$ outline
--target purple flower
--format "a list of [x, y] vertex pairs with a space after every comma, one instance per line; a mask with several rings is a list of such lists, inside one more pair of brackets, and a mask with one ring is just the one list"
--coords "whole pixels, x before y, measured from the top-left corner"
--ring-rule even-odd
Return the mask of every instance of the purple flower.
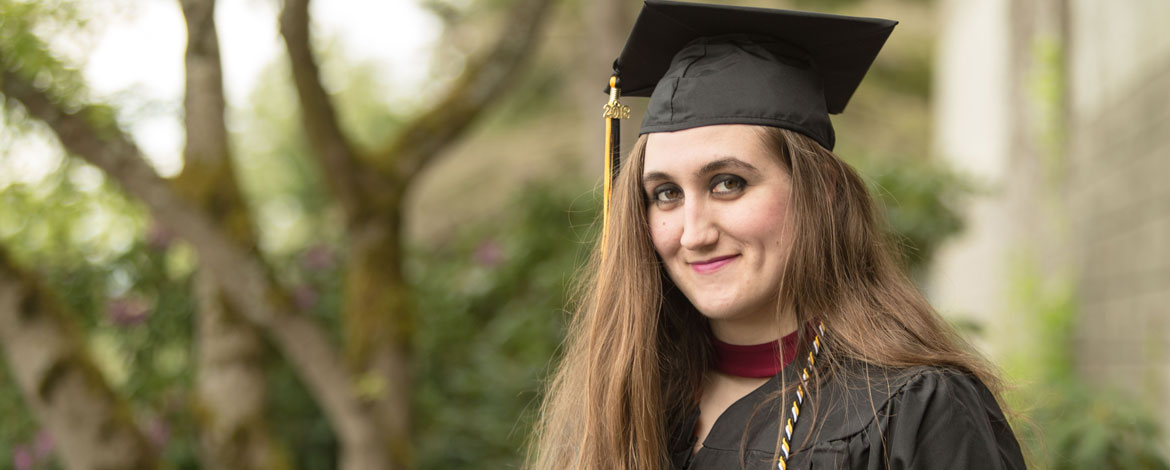
[[319, 293], [311, 286], [303, 284], [294, 287], [292, 294], [295, 303], [299, 310], [308, 310], [315, 306], [319, 297]]
[[170, 425], [166, 420], [157, 416], [149, 418], [145, 427], [146, 438], [157, 448], [163, 448], [168, 443], [170, 435]]
[[336, 257], [331, 248], [326, 245], [315, 245], [301, 254], [301, 263], [307, 270], [316, 272], [331, 269], [336, 265]]
[[147, 301], [139, 296], [133, 295], [116, 298], [111, 300], [107, 303], [107, 316], [111, 322], [118, 326], [125, 327], [133, 326], [144, 322], [150, 313], [150, 306]]
[[46, 430], [42, 429], [36, 435], [33, 442], [33, 453], [35, 461], [46, 461], [50, 456], [54, 449], [54, 440], [51, 434]]
[[12, 452], [13, 458], [13, 466], [15, 470], [31, 470], [33, 466], [34, 462], [33, 456], [29, 450], [25, 445], [17, 445]]
[[152, 221], [145, 236], [146, 243], [149, 248], [158, 251], [163, 251], [167, 249], [176, 237], [165, 227], [156, 221]]
[[501, 245], [494, 240], [488, 239], [480, 243], [475, 250], [473, 254], [473, 258], [476, 263], [488, 267], [493, 267], [499, 264], [503, 259], [503, 249]]

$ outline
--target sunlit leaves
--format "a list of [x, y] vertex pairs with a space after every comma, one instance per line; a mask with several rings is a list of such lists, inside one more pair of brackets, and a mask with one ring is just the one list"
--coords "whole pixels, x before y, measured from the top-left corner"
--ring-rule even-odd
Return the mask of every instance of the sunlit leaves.
[[410, 265], [418, 293], [419, 304], [414, 349], [417, 375], [416, 400], [418, 416], [419, 468], [505, 468], [518, 465], [544, 376], [561, 338], [568, 291], [591, 239], [597, 210], [591, 199], [581, 196], [587, 189], [540, 185], [520, 191], [510, 207], [514, 209], [496, 220], [465, 227], [449, 244], [419, 248]]
[[66, 1], [31, 2], [8, 0], [0, 0], [0, 66], [8, 70], [22, 75], [40, 89], [48, 91], [62, 103], [76, 106], [85, 91], [83, 79], [78, 71], [57, 58], [43, 39], [45, 33], [65, 29], [77, 29], [84, 24], [74, 2]]

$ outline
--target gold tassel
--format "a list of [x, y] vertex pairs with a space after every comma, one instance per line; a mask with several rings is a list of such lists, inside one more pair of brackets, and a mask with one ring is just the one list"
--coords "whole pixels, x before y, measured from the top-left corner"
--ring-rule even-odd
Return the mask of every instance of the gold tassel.
[[604, 181], [603, 222], [602, 245], [604, 250], [609, 225], [610, 207], [610, 201], [612, 194], [613, 179], [620, 163], [620, 119], [629, 119], [631, 109], [620, 102], [620, 92], [618, 76], [616, 73], [610, 77], [610, 97], [608, 103], [603, 107], [606, 128], [605, 135], [605, 148]]

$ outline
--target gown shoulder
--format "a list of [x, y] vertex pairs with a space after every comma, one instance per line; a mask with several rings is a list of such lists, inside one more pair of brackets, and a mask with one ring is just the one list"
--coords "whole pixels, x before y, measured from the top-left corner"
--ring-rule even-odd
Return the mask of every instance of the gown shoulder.
[[[854, 364], [813, 390], [802, 409], [792, 440], [794, 452], [789, 460], [788, 469], [994, 469], [1013, 470], [1025, 468], [1021, 450], [1002, 411], [990, 390], [973, 375], [945, 368], [929, 366], [895, 369]], [[711, 468], [772, 468], [784, 416], [778, 393], [786, 380], [796, 380], [782, 373], [728, 408], [716, 421], [701, 450], [691, 458], [681, 458], [676, 452], [676, 467], [699, 470]]]

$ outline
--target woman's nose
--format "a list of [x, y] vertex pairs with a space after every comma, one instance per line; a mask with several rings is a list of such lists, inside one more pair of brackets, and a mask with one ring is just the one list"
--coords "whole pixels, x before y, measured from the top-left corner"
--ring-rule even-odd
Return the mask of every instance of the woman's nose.
[[718, 240], [718, 229], [711, 219], [709, 212], [701, 202], [684, 206], [685, 217], [683, 231], [680, 241], [682, 247], [689, 250], [698, 250], [715, 244]]

